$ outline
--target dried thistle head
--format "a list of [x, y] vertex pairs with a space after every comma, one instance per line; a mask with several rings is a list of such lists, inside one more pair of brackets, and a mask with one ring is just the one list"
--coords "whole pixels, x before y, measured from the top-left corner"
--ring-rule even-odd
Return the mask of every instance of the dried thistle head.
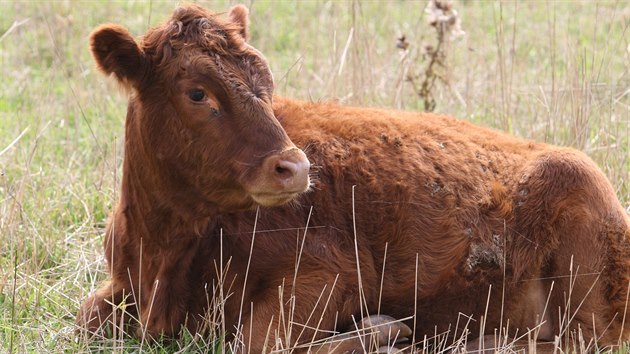
[[440, 35], [452, 40], [459, 38], [465, 34], [461, 27], [461, 20], [457, 11], [453, 7], [452, 1], [448, 0], [430, 0], [424, 12], [427, 14], [427, 20], [429, 24], [437, 29]]
[[436, 7], [444, 11], [451, 11], [453, 6], [452, 5], [452, 1], [448, 0], [436, 0], [435, 3]]
[[409, 46], [409, 42], [407, 40], [405, 35], [403, 33], [401, 36], [397, 38], [397, 42], [396, 47], [402, 50], [406, 50]]

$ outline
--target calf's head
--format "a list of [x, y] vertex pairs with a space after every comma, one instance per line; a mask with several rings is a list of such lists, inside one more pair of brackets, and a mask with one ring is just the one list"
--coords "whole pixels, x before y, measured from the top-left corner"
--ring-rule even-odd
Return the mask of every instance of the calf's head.
[[275, 117], [272, 108], [273, 78], [269, 67], [263, 55], [247, 43], [248, 30], [247, 9], [243, 6], [234, 6], [226, 19], [194, 5], [186, 5], [176, 9], [171, 19], [161, 26], [149, 30], [138, 44], [125, 28], [117, 25], [102, 25], [91, 34], [91, 49], [99, 68], [105, 73], [114, 75], [120, 83], [132, 92], [127, 116], [126, 143], [126, 158], [135, 160], [125, 165], [141, 174], [152, 174], [158, 188], [166, 188], [179, 195], [201, 198], [228, 211], [251, 207], [256, 204], [271, 206], [287, 203], [309, 187], [309, 162], [304, 153], [292, 143]]

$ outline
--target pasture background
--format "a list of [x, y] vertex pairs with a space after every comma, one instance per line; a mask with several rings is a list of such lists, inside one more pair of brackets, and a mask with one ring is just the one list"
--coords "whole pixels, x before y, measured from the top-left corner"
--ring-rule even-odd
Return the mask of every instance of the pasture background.
[[[0, 352], [81, 352], [96, 349], [107, 351], [138, 350], [142, 344], [132, 340], [92, 343], [74, 337], [74, 317], [80, 301], [105, 277], [101, 246], [104, 223], [117, 198], [126, 95], [96, 71], [87, 47], [87, 38], [93, 27], [105, 22], [121, 23], [137, 36], [169, 17], [177, 2], [113, 1], [0, 1]], [[467, 35], [448, 44], [447, 66], [434, 91], [437, 103], [436, 111], [504, 130], [521, 137], [575, 147], [590, 155], [610, 178], [623, 205], [630, 210], [630, 4], [624, 1], [518, 1], [514, 2], [466, 1], [454, 3]], [[424, 105], [405, 78], [409, 73], [421, 73], [426, 63], [421, 57], [426, 44], [435, 43], [435, 30], [426, 23], [425, 1], [256, 1], [247, 4], [251, 7], [251, 43], [267, 55], [276, 79], [277, 94], [311, 100], [337, 99], [344, 103], [421, 110]], [[169, 348], [212, 350], [212, 346], [183, 340]], [[227, 11], [232, 1], [199, 2], [215, 11]], [[396, 46], [399, 35], [404, 34], [409, 45], [406, 56]], [[159, 347], [144, 345], [143, 350], [160, 351]]]

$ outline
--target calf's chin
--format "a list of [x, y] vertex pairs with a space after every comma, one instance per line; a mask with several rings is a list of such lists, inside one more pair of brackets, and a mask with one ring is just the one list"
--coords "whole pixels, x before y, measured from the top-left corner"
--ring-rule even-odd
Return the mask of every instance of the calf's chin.
[[283, 193], [281, 194], [272, 195], [270, 194], [264, 194], [252, 195], [252, 199], [258, 204], [265, 207], [270, 207], [281, 206], [286, 204], [297, 198], [300, 193]]

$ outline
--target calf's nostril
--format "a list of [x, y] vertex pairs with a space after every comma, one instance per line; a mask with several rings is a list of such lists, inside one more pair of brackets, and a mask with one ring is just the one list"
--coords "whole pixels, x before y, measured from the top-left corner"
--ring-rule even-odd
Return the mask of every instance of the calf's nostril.
[[276, 168], [276, 172], [278, 175], [282, 175], [286, 173], [284, 172], [288, 172], [288, 170], [280, 166], [277, 166]]
[[281, 178], [287, 179], [293, 177], [296, 173], [296, 166], [290, 162], [286, 161], [281, 161], [276, 165], [275, 169], [276, 175]]

